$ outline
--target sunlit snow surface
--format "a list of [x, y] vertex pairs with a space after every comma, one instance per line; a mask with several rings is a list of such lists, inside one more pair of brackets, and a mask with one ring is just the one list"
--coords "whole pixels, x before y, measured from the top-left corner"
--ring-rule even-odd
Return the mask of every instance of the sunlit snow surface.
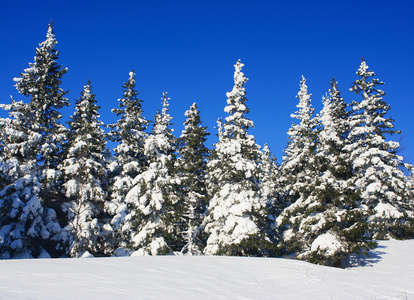
[[354, 263], [359, 262], [360, 266], [346, 269], [339, 269], [319, 266], [300, 261], [278, 258], [264, 258], [173, 256], [70, 259], [6, 260], [0, 261], [0, 299], [378, 299], [414, 299], [414, 241], [381, 241], [379, 247], [372, 252], [371, 259], [354, 258]]

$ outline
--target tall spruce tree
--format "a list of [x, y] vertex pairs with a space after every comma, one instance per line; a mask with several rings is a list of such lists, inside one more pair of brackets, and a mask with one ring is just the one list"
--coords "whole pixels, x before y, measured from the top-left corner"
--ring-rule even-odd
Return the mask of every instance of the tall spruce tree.
[[147, 161], [145, 155], [145, 142], [147, 138], [146, 128], [150, 122], [143, 117], [142, 100], [138, 98], [138, 93], [135, 88], [136, 84], [136, 80], [134, 71], [130, 71], [128, 81], [123, 84], [123, 98], [118, 99], [119, 103], [119, 107], [111, 111], [116, 114], [118, 118], [117, 122], [110, 125], [111, 129], [110, 136], [111, 141], [119, 143], [114, 150], [115, 154], [115, 159], [113, 169], [113, 177], [111, 185], [110, 201], [107, 208], [108, 212], [113, 216], [111, 222], [114, 232], [112, 247], [126, 246], [129, 242], [130, 238], [130, 232], [128, 224], [124, 227], [125, 218], [130, 212], [130, 208], [125, 201], [125, 197], [133, 186], [133, 181], [137, 175], [143, 172], [147, 166]]
[[352, 253], [365, 253], [375, 245], [368, 233], [367, 216], [359, 211], [359, 204], [355, 201], [358, 195], [347, 185], [350, 174], [350, 163], [345, 149], [348, 130], [348, 114], [346, 110], [346, 105], [337, 88], [337, 84], [333, 79], [329, 92], [329, 96], [323, 98], [324, 107], [320, 115], [321, 126], [317, 137], [317, 159], [318, 171], [309, 193], [302, 196], [282, 212], [278, 219], [278, 224], [287, 226], [288, 230], [284, 232], [283, 244], [288, 253], [295, 253], [298, 258], [307, 260], [311, 262], [339, 267], [345, 257]]
[[337, 82], [333, 78], [330, 84], [331, 86], [328, 92], [328, 96], [323, 98], [323, 108], [320, 114], [320, 118], [321, 128], [318, 133], [317, 144], [317, 155], [320, 172], [326, 172], [329, 176], [333, 176], [337, 179], [342, 180], [347, 180], [351, 175], [351, 168], [347, 151], [345, 151], [345, 147], [347, 144], [347, 139], [349, 132], [349, 113], [347, 110], [347, 106], [338, 89]]
[[277, 203], [279, 197], [280, 189], [279, 176], [280, 178], [280, 168], [277, 164], [276, 159], [272, 154], [267, 144], [264, 145], [262, 156], [260, 160], [260, 170], [259, 174], [261, 194], [264, 200], [269, 203], [274, 203], [275, 207], [281, 205], [281, 203]]
[[209, 235], [204, 253], [210, 255], [238, 255], [247, 256], [270, 255], [269, 250], [273, 244], [267, 240], [263, 228], [263, 224], [266, 219], [265, 202], [260, 199], [258, 173], [258, 163], [261, 156], [261, 152], [253, 136], [248, 133], [248, 129], [253, 127], [253, 122], [247, 118], [248, 109], [246, 105], [247, 100], [244, 85], [248, 80], [241, 71], [243, 64], [238, 60], [235, 66], [233, 91], [227, 93], [227, 105], [225, 110], [228, 114], [223, 125], [223, 132], [219, 132], [219, 140], [215, 147], [215, 152], [212, 160], [208, 163], [209, 191], [211, 196], [207, 216], [205, 220], [205, 232]]
[[178, 203], [178, 197], [176, 193], [176, 177], [174, 174], [175, 152], [175, 138], [173, 135], [171, 127], [171, 117], [168, 110], [169, 100], [165, 92], [162, 98], [162, 112], [158, 111], [155, 117], [153, 128], [145, 143], [145, 153], [148, 163], [148, 168], [138, 175], [134, 180], [135, 185], [126, 196], [126, 203], [133, 208], [131, 213], [125, 218], [131, 228], [131, 247], [136, 250], [135, 255], [151, 255], [166, 254], [175, 251], [180, 251], [179, 246], [181, 243], [181, 236], [178, 236], [177, 225], [179, 221], [179, 217], [176, 211]]
[[414, 207], [414, 174], [412, 166], [411, 165], [411, 170], [410, 174], [407, 179], [409, 190], [409, 198], [411, 205], [411, 207]]
[[[13, 132], [13, 127], [17, 125], [16, 123], [12, 125], [12, 123], [16, 121], [11, 118], [13, 114], [17, 114], [10, 111], [13, 105], [13, 101], [11, 105], [0, 104], [0, 109], [2, 109], [9, 112], [9, 118], [0, 117], [0, 191], [2, 191], [6, 186], [12, 182], [15, 174], [18, 167], [19, 163], [15, 157], [10, 156], [7, 150], [8, 149], [7, 144]], [[3, 219], [5, 218], [0, 218], [0, 220]]]
[[209, 134], [206, 127], [202, 126], [200, 115], [197, 105], [193, 103], [190, 108], [185, 113], [186, 119], [184, 123], [185, 127], [179, 139], [179, 146], [178, 151], [179, 157], [177, 160], [177, 175], [180, 181], [180, 202], [182, 215], [180, 224], [182, 223], [181, 230], [184, 244], [181, 251], [187, 255], [200, 254], [204, 246], [204, 239], [200, 236], [200, 232], [202, 221], [202, 217], [207, 208], [206, 175], [206, 166], [209, 155], [209, 150], [205, 147], [205, 143]]
[[32, 119], [32, 130], [40, 134], [42, 138], [38, 153], [38, 160], [45, 168], [55, 169], [59, 162], [61, 157], [60, 153], [61, 149], [60, 145], [65, 136], [66, 128], [58, 122], [62, 117], [59, 109], [69, 105], [69, 100], [64, 96], [68, 93], [60, 87], [62, 76], [67, 73], [67, 69], [57, 63], [59, 53], [55, 48], [57, 42], [54, 33], [53, 23], [49, 25], [45, 41], [41, 43], [39, 48], [36, 48], [36, 55], [33, 63], [29, 63], [30, 67], [24, 70], [25, 72], [20, 74], [21, 77], [14, 79], [18, 91], [24, 96], [30, 97], [27, 112]]
[[52, 23], [47, 30], [46, 40], [37, 47], [33, 63], [29, 63], [29, 67], [15, 79], [16, 87], [21, 95], [31, 98], [28, 103], [12, 101], [11, 105], [1, 106], [10, 112], [3, 129], [5, 133], [2, 151], [8, 166], [7, 177], [7, 186], [0, 192], [2, 211], [2, 233], [4, 237], [2, 245], [2, 255], [6, 257], [17, 252], [25, 252], [29, 255], [38, 256], [44, 248], [50, 253], [58, 255], [60, 226], [56, 221], [56, 214], [55, 210], [59, 208], [60, 200], [57, 181], [58, 173], [56, 168], [61, 159], [61, 147], [66, 135], [66, 128], [58, 122], [62, 116], [59, 110], [70, 103], [65, 96], [66, 92], [60, 86], [62, 77], [68, 70], [57, 63], [59, 53], [55, 48], [57, 43], [54, 33]]
[[31, 120], [26, 113], [28, 105], [21, 102], [12, 101], [10, 105], [4, 106], [9, 112], [10, 117], [2, 120], [3, 141], [4, 145], [2, 150], [3, 160], [2, 166], [3, 176], [2, 188], [0, 192], [0, 258], [25, 257], [39, 257], [45, 250], [53, 255], [59, 252], [59, 242], [61, 229], [57, 221], [55, 210], [46, 207], [40, 196], [40, 192], [42, 187], [39, 179], [41, 175], [37, 163], [37, 154], [38, 144], [41, 139], [41, 135], [31, 129]]
[[405, 176], [403, 171], [404, 165], [402, 161], [402, 157], [398, 155], [399, 143], [394, 141], [387, 140], [391, 135], [401, 133], [394, 129], [394, 120], [387, 115], [391, 107], [383, 99], [385, 92], [378, 88], [385, 83], [374, 77], [375, 73], [368, 68], [366, 63], [362, 58], [360, 66], [356, 74], [359, 78], [354, 83], [350, 90], [356, 94], [361, 96], [361, 100], [352, 102], [352, 114], [350, 118], [350, 131], [349, 138], [350, 142], [347, 148], [352, 162], [353, 174], [350, 184], [354, 186], [361, 195], [361, 203], [367, 211], [373, 208], [374, 214], [370, 220], [375, 226], [375, 238], [382, 238], [395, 237], [402, 238], [412, 234], [412, 216], [413, 209], [409, 204]]
[[36, 48], [36, 55], [33, 63], [29, 63], [29, 67], [22, 72], [19, 78], [15, 78], [16, 88], [22, 95], [30, 98], [26, 112], [31, 120], [31, 129], [41, 136], [36, 150], [37, 154], [37, 164], [40, 172], [39, 177], [41, 184], [40, 196], [47, 206], [58, 209], [59, 205], [59, 195], [56, 182], [58, 176], [56, 169], [62, 158], [62, 144], [66, 137], [66, 128], [58, 121], [63, 117], [59, 110], [64, 107], [69, 105], [69, 101], [65, 96], [68, 92], [63, 90], [60, 86], [63, 75], [67, 73], [67, 69], [57, 63], [59, 53], [55, 47], [57, 43], [54, 33], [53, 23], [50, 23], [48, 29], [45, 42], [40, 43], [39, 48]]
[[74, 257], [79, 257], [87, 251], [94, 255], [99, 255], [105, 252], [103, 222], [102, 218], [106, 195], [105, 189], [107, 177], [106, 160], [109, 154], [106, 144], [106, 135], [103, 122], [99, 120], [99, 107], [92, 91], [91, 84], [89, 80], [76, 102], [74, 114], [69, 122], [69, 128], [67, 150], [67, 154], [60, 167], [63, 177], [63, 189], [68, 200], [63, 205], [63, 211], [67, 213], [68, 225], [65, 229], [69, 232], [69, 244], [68, 253]]
[[272, 154], [267, 144], [265, 144], [260, 162], [259, 169], [260, 191], [261, 198], [265, 203], [268, 216], [267, 223], [265, 227], [267, 234], [272, 241], [276, 243], [279, 238], [274, 230], [274, 222], [279, 214], [281, 213], [286, 206], [285, 200], [282, 196], [280, 182], [280, 166], [277, 164], [276, 159]]
[[300, 85], [300, 89], [297, 96], [299, 102], [297, 106], [299, 110], [290, 116], [300, 121], [298, 124], [293, 123], [288, 132], [289, 138], [288, 144], [284, 152], [281, 171], [281, 181], [282, 189], [288, 202], [292, 203], [301, 197], [306, 197], [310, 193], [315, 176], [317, 173], [317, 168], [315, 151], [316, 149], [316, 140], [317, 120], [314, 116], [314, 109], [311, 103], [312, 99], [310, 94], [308, 94], [308, 88], [306, 84], [306, 80], [303, 76]]
[[298, 110], [295, 114], [291, 114], [291, 117], [299, 120], [299, 124], [292, 123], [291, 127], [288, 131], [289, 138], [287, 147], [284, 151], [283, 161], [282, 161], [280, 182], [285, 204], [287, 207], [276, 220], [275, 225], [277, 233], [280, 237], [280, 241], [282, 246], [288, 253], [293, 252], [303, 244], [302, 237], [299, 232], [291, 227], [294, 223], [297, 227], [300, 223], [291, 218], [294, 214], [293, 210], [304, 205], [312, 191], [318, 171], [317, 169], [316, 152], [317, 120], [314, 116], [314, 109], [312, 105], [312, 95], [308, 93], [308, 88], [306, 84], [306, 79], [302, 76], [300, 87], [297, 97], [299, 101], [297, 105]]

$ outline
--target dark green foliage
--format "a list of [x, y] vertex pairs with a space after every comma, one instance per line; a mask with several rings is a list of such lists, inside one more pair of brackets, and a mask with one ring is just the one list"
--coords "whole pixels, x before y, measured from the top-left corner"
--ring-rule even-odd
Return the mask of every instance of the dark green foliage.
[[4, 131], [0, 136], [2, 140], [0, 143], [4, 184], [0, 192], [0, 203], [1, 215], [0, 226], [4, 229], [5, 239], [1, 246], [1, 255], [12, 255], [16, 252], [25, 251], [36, 257], [43, 248], [53, 255], [58, 248], [60, 227], [56, 220], [56, 214], [53, 209], [59, 208], [60, 194], [57, 167], [62, 158], [62, 146], [65, 139], [66, 128], [58, 122], [62, 117], [59, 110], [70, 103], [65, 96], [67, 92], [60, 88], [61, 78], [68, 70], [57, 63], [58, 51], [54, 48], [57, 42], [54, 35], [52, 23], [48, 29], [46, 40], [37, 48], [33, 63], [29, 63], [29, 67], [15, 79], [16, 87], [20, 94], [29, 98], [28, 103], [12, 101], [11, 105], [2, 105], [3, 109], [7, 110], [10, 118], [2, 119], [0, 127]]
[[25, 111], [26, 117], [31, 123], [31, 129], [42, 136], [42, 141], [37, 150], [37, 159], [39, 164], [44, 169], [48, 168], [55, 169], [61, 158], [61, 144], [64, 140], [65, 128], [57, 122], [63, 117], [58, 110], [69, 105], [69, 101], [65, 96], [67, 92], [60, 88], [62, 76], [68, 71], [56, 62], [60, 53], [54, 48], [57, 43], [54, 34], [52, 22], [49, 26], [46, 40], [40, 44], [40, 47], [36, 49], [36, 54], [34, 63], [29, 63], [30, 68], [26, 69], [25, 72], [20, 74], [20, 78], [15, 79], [16, 83], [16, 87], [21, 94], [30, 98], [27, 108]]
[[[348, 149], [352, 166], [352, 177], [349, 182], [361, 195], [360, 203], [365, 207], [374, 210], [375, 215], [371, 219], [375, 229], [375, 238], [388, 238], [387, 235], [393, 235], [393, 232], [405, 232], [404, 225], [412, 223], [413, 208], [412, 201], [407, 193], [409, 189], [407, 183], [407, 178], [404, 173], [405, 165], [402, 161], [402, 157], [397, 154], [400, 143], [388, 140], [391, 135], [400, 133], [394, 126], [394, 120], [387, 116], [390, 107], [384, 100], [385, 92], [379, 88], [385, 84], [376, 78], [376, 74], [368, 68], [366, 63], [362, 58], [360, 66], [357, 72], [358, 78], [354, 83], [350, 90], [360, 96], [360, 100], [352, 103], [353, 112], [350, 118], [351, 123]], [[400, 230], [395, 228], [402, 225]]]
[[175, 152], [176, 142], [171, 129], [171, 117], [168, 112], [169, 100], [165, 92], [162, 99], [163, 106], [162, 111], [158, 111], [155, 117], [154, 125], [151, 133], [146, 140], [145, 145], [145, 153], [148, 163], [148, 168], [136, 177], [134, 181], [135, 185], [127, 195], [126, 200], [127, 203], [132, 203], [133, 209], [131, 215], [134, 219], [132, 222], [132, 234], [131, 247], [136, 250], [142, 255], [147, 254], [156, 255], [164, 251], [166, 247], [173, 251], [181, 251], [175, 247], [179, 246], [181, 237], [179, 232], [180, 212], [180, 206], [179, 199], [177, 195], [177, 189], [179, 182], [175, 175], [175, 161], [176, 157]]
[[217, 253], [217, 255], [237, 256], [260, 257], [275, 257], [280, 256], [280, 251], [276, 244], [266, 239], [264, 235], [260, 234], [262, 235], [256, 236], [252, 235], [236, 244], [223, 245]]
[[69, 234], [69, 244], [68, 253], [76, 258], [86, 250], [95, 255], [101, 255], [105, 253], [104, 244], [104, 233], [101, 228], [105, 217], [104, 206], [106, 199], [107, 172], [106, 167], [106, 161], [109, 155], [109, 151], [106, 147], [106, 134], [103, 129], [104, 125], [99, 119], [99, 107], [93, 93], [90, 80], [76, 102], [74, 114], [69, 122], [69, 129], [66, 156], [60, 167], [63, 178], [63, 183], [62, 187], [67, 198], [62, 207], [67, 216], [70, 229]]
[[147, 163], [144, 152], [144, 147], [146, 135], [145, 131], [146, 131], [149, 121], [142, 116], [143, 112], [142, 107], [142, 100], [138, 96], [138, 92], [135, 88], [135, 74], [133, 70], [129, 74], [129, 80], [123, 84], [123, 98], [118, 99], [120, 108], [112, 109], [112, 112], [116, 114], [119, 120], [115, 123], [110, 125], [111, 131], [109, 137], [111, 141], [120, 143], [115, 149], [115, 155], [119, 163], [120, 172], [124, 176], [128, 176], [133, 179], [137, 175], [140, 173]]
[[[318, 119], [319, 123], [316, 142], [316, 159], [314, 163], [315, 177], [311, 183], [299, 188], [299, 197], [287, 208], [282, 213], [278, 220], [279, 228], [284, 236], [281, 245], [286, 253], [290, 254], [295, 253], [298, 258], [307, 260], [311, 262], [335, 266], [340, 266], [342, 259], [351, 254], [364, 254], [374, 246], [371, 223], [373, 211], [364, 211], [360, 209], [361, 193], [348, 183], [353, 177], [352, 164], [347, 149], [348, 145], [349, 123], [349, 114], [346, 110], [346, 105], [338, 90], [336, 82], [332, 80], [328, 96], [323, 101], [324, 107]], [[319, 248], [321, 241], [324, 248]]]
[[183, 244], [182, 251], [191, 255], [194, 253], [200, 253], [204, 247], [205, 241], [200, 234], [203, 214], [205, 213], [208, 205], [207, 201], [206, 180], [206, 170], [207, 162], [210, 152], [205, 145], [208, 135], [207, 128], [201, 125], [200, 113], [195, 102], [185, 114], [187, 118], [184, 123], [185, 129], [182, 133], [178, 141], [178, 151], [179, 157], [177, 161], [177, 175], [180, 180], [180, 186], [178, 190], [180, 199], [179, 203], [179, 214], [181, 214], [180, 229]]
[[308, 88], [306, 84], [306, 80], [303, 76], [300, 85], [300, 89], [297, 95], [299, 102], [297, 105], [298, 111], [291, 115], [292, 118], [296, 118], [299, 122], [298, 124], [293, 123], [288, 132], [289, 137], [288, 144], [284, 151], [284, 155], [281, 170], [281, 176], [280, 181], [281, 185], [281, 189], [288, 203], [293, 203], [301, 197], [307, 197], [311, 193], [313, 182], [318, 173], [319, 169], [317, 162], [316, 151], [316, 144], [318, 120], [314, 115], [314, 109], [312, 105], [312, 94], [308, 94]]

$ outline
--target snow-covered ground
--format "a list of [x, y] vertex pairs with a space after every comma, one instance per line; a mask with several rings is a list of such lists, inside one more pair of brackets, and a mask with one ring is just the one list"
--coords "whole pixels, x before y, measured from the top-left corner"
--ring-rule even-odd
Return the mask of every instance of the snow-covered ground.
[[414, 240], [402, 241], [381, 241], [379, 247], [371, 252], [371, 259], [355, 259], [361, 266], [341, 269], [319, 266], [300, 261], [278, 258], [255, 258], [202, 256], [198, 257], [178, 256], [97, 258], [83, 259], [38, 259], [6, 260], [0, 261], [0, 299], [414, 299]]

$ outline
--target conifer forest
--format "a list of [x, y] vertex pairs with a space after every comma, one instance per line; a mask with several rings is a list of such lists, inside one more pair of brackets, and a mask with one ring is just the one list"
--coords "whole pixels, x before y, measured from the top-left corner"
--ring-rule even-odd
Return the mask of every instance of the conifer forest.
[[[202, 113], [194, 102], [185, 113], [184, 131], [177, 137], [173, 132], [167, 92], [161, 93], [161, 108], [152, 119], [145, 117], [133, 70], [125, 76], [126, 81], [119, 89], [118, 107], [112, 109], [118, 120], [112, 124], [105, 124], [100, 119], [100, 107], [91, 82], [86, 82], [68, 121], [64, 125], [62, 111], [70, 102], [61, 86], [68, 69], [59, 64], [54, 29], [50, 23], [45, 40], [36, 49], [34, 60], [15, 80], [15, 86], [22, 98], [0, 106], [7, 116], [0, 118], [0, 259], [10, 259], [22, 255], [33, 257], [61, 257], [147, 255], [208, 255], [290, 257], [340, 268], [342, 260], [351, 254], [364, 254], [376, 247], [378, 239], [414, 239], [414, 177], [411, 164], [404, 161], [399, 154], [398, 131], [388, 113], [390, 107], [385, 100], [384, 84], [362, 58], [350, 90], [357, 100], [349, 103], [342, 97], [334, 78], [323, 100], [323, 110], [315, 112], [305, 78], [300, 81], [297, 96], [297, 111], [292, 113], [293, 122], [287, 133], [289, 139], [281, 163], [277, 162], [267, 145], [258, 145], [249, 130], [254, 125], [248, 116], [249, 110], [245, 87], [247, 80], [242, 70], [243, 64], [239, 59], [235, 64], [233, 88], [227, 94], [226, 117], [217, 121], [217, 132], [209, 132], [202, 122]], [[208, 135], [218, 135], [218, 141], [211, 149], [206, 146]], [[108, 141], [115, 145], [114, 149], [108, 148]]]

